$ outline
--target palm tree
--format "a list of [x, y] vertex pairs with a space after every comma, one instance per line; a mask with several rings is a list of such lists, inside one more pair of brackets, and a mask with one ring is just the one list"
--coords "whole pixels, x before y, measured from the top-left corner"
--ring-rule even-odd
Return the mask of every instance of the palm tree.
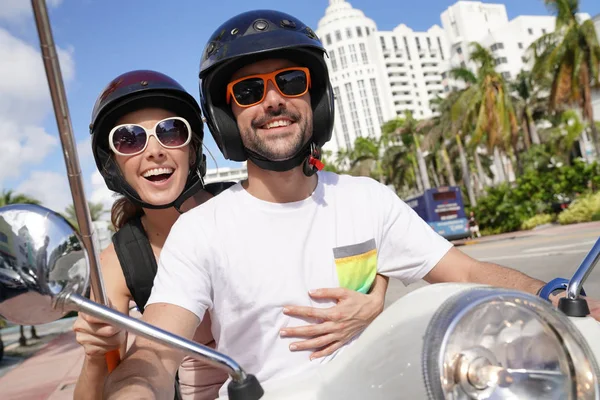
[[4, 206], [12, 204], [30, 204], [39, 205], [42, 203], [38, 200], [23, 194], [17, 193], [15, 194], [13, 190], [3, 190], [0, 199], [0, 206]]
[[514, 101], [517, 111], [518, 117], [522, 124], [524, 135], [523, 135], [525, 147], [528, 149], [530, 145], [537, 145], [541, 144], [535, 123], [534, 113], [540, 109], [544, 100], [540, 91], [545, 89], [545, 86], [540, 84], [540, 81], [534, 81], [531, 71], [522, 70], [519, 74], [516, 79], [511, 85], [514, 92]]
[[552, 81], [549, 99], [549, 106], [552, 111], [558, 110], [562, 106], [577, 106], [581, 108], [584, 119], [589, 122], [596, 153], [600, 157], [600, 144], [598, 138], [598, 130], [595, 125], [591, 97], [592, 88], [599, 85], [600, 57], [600, 46], [593, 21], [589, 20], [580, 23], [577, 16], [579, 9], [579, 0], [543, 0], [556, 17], [555, 30], [541, 37], [529, 47], [535, 58], [533, 73], [536, 78], [550, 77]]
[[430, 189], [431, 187], [425, 159], [420, 144], [418, 127], [420, 122], [413, 118], [412, 112], [407, 112], [404, 120], [401, 126], [396, 129], [394, 133], [395, 137], [403, 137], [409, 140], [405, 140], [405, 144], [412, 149], [414, 149], [416, 156], [417, 166], [414, 168], [419, 171], [420, 179], [424, 190]]
[[[106, 211], [102, 203], [98, 203], [88, 202], [88, 207], [90, 215], [92, 221], [96, 221], [100, 220], [102, 216]], [[72, 225], [78, 229], [78, 225], [75, 210], [72, 204], [66, 208], [65, 213], [65, 217]]]
[[[38, 200], [23, 194], [16, 193], [12, 190], [3, 190], [0, 199], [0, 207], [9, 205], [14, 204], [30, 204], [39, 205], [42, 203]], [[20, 328], [19, 346], [27, 346], [27, 340], [24, 333], [24, 328], [21, 324], [19, 330]], [[32, 338], [36, 338], [38, 337], [34, 327], [31, 325], [31, 330]]]
[[370, 176], [382, 183], [386, 182], [385, 176], [382, 163], [383, 154], [382, 147], [387, 137], [384, 135], [378, 139], [371, 137], [360, 137], [356, 138], [353, 148], [350, 153], [350, 173], [353, 175]]
[[514, 146], [518, 131], [517, 120], [513, 105], [505, 80], [494, 68], [495, 62], [491, 53], [479, 43], [474, 42], [470, 44], [473, 48], [470, 59], [478, 65], [478, 70], [476, 74], [465, 68], [455, 68], [450, 71], [452, 76], [456, 79], [464, 81], [467, 85], [452, 107], [452, 119], [459, 122], [459, 127], [462, 132], [472, 132], [469, 147], [475, 148], [486, 141], [488, 151], [493, 152], [496, 160], [498, 173], [501, 180], [506, 180], [503, 164], [501, 158], [500, 149], [510, 151]]

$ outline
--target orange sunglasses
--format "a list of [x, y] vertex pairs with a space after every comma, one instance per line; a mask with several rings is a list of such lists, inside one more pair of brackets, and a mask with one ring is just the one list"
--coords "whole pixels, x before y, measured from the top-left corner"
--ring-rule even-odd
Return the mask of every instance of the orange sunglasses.
[[311, 85], [310, 74], [309, 69], [304, 67], [290, 67], [263, 74], [257, 74], [243, 77], [230, 82], [227, 87], [226, 100], [229, 105], [232, 97], [237, 105], [243, 108], [250, 107], [260, 103], [265, 99], [268, 80], [272, 82], [282, 96], [291, 98], [303, 96], [307, 92]]

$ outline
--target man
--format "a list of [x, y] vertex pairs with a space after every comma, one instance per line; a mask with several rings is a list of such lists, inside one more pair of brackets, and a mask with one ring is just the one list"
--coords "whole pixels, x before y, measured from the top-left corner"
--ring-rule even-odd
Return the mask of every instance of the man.
[[[204, 50], [200, 73], [202, 106], [211, 132], [225, 157], [237, 161], [248, 160], [248, 179], [178, 218], [162, 251], [157, 277], [143, 320], [189, 339], [206, 312], [210, 312], [217, 346], [263, 382], [303, 372], [336, 356], [309, 360], [310, 350], [294, 351], [294, 337], [306, 335], [303, 329], [313, 318], [324, 321], [319, 326], [323, 334], [336, 318], [326, 312], [333, 302], [312, 300], [308, 292], [317, 287], [343, 287], [367, 292], [377, 273], [402, 280], [406, 285], [423, 278], [428, 282], [474, 282], [538, 293], [545, 283], [508, 268], [473, 260], [438, 235], [388, 188], [371, 179], [320, 172], [320, 147], [331, 138], [333, 119], [333, 96], [321, 43], [311, 29], [290, 15], [272, 11], [253, 11], [236, 16], [217, 29]], [[109, 378], [106, 389], [109, 398], [171, 397], [173, 377], [182, 355], [139, 337], [130, 354]], [[285, 310], [291, 305], [299, 306], [295, 311]]]

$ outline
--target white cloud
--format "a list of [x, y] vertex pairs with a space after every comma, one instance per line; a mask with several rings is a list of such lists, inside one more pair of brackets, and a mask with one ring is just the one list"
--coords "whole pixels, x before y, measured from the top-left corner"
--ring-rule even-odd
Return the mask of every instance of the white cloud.
[[79, 161], [82, 166], [87, 162], [91, 160], [93, 160], [93, 155], [91, 147], [91, 138], [87, 138], [87, 139], [77, 142], [77, 149], [78, 157]]
[[68, 205], [72, 204], [72, 198], [66, 174], [61, 174], [56, 172], [44, 171], [33, 171], [30, 175], [28, 179], [24, 181], [16, 188], [16, 192], [26, 194], [41, 201], [43, 205], [55, 211], [62, 213]]
[[[18, 20], [28, 17], [32, 15], [32, 8], [30, 0], [2, 0], [2, 7], [0, 7], [0, 20], [7, 20], [11, 21]], [[46, 0], [47, 6], [48, 8], [52, 7], [56, 7], [62, 3], [62, 0]]]
[[[52, 106], [48, 86], [40, 52], [32, 46], [13, 36], [7, 31], [0, 27], [0, 88], [0, 141], [3, 151], [0, 160], [0, 188], [5, 179], [18, 177], [22, 172], [23, 167], [42, 163], [48, 154], [60, 146], [57, 132], [47, 133], [43, 127], [43, 122], [52, 111]], [[65, 82], [72, 80], [74, 76], [73, 50], [64, 50], [58, 49], [59, 60]]]
[[[96, 203], [102, 203], [106, 210], [110, 210], [113, 204], [116, 199], [117, 193], [114, 192], [108, 189], [101, 174], [96, 170], [91, 177], [91, 181], [92, 185], [91, 194], [89, 197], [89, 201]], [[108, 213], [105, 217], [109, 220], [110, 216]]]

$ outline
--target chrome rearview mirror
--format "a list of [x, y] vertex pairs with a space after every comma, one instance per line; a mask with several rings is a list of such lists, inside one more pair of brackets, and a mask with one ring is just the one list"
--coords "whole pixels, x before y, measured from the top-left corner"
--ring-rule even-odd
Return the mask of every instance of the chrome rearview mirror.
[[88, 287], [89, 277], [89, 269], [87, 265], [86, 254], [77, 235], [71, 225], [62, 217], [53, 211], [37, 205], [18, 204], [0, 208], [0, 315], [10, 321], [22, 325], [36, 325], [51, 322], [62, 317], [72, 309], [65, 308], [61, 300], [62, 294], [71, 293], [83, 296]]
[[246, 373], [233, 359], [210, 348], [180, 337], [97, 303], [86, 298], [90, 273], [87, 252], [81, 243], [79, 235], [62, 216], [42, 206], [20, 204], [0, 207], [0, 316], [18, 325], [35, 325], [51, 322], [60, 318], [70, 311], [76, 310], [96, 317], [135, 334], [163, 344], [228, 372], [232, 379], [228, 387], [229, 399], [260, 399], [264, 392], [255, 376]]

